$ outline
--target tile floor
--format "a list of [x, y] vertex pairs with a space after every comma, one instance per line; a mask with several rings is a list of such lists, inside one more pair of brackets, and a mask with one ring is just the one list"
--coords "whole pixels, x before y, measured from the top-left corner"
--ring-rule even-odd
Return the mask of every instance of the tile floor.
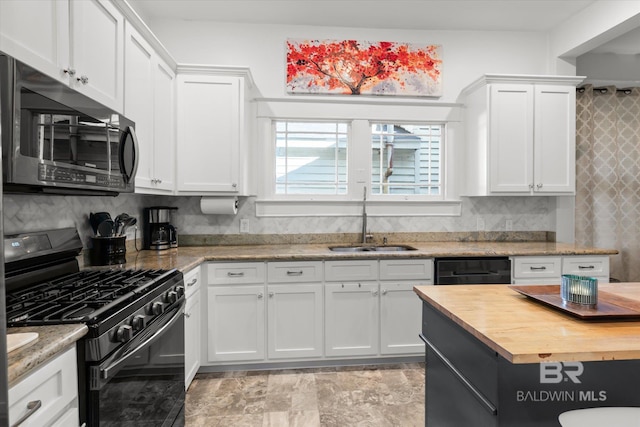
[[186, 427], [232, 427], [289, 426], [312, 427], [374, 426], [378, 427], [395, 426], [410, 427], [424, 426], [424, 364], [397, 364], [393, 365], [359, 366], [269, 371], [241, 371], [222, 373], [201, 373], [196, 376], [188, 391], [186, 401]]

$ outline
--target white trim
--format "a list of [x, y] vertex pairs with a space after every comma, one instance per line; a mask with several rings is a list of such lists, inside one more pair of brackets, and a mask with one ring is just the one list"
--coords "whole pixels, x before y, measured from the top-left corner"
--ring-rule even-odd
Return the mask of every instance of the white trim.
[[[284, 200], [262, 199], [255, 202], [257, 217], [296, 217], [325, 216], [362, 216], [363, 200]], [[403, 200], [400, 205], [397, 200], [380, 201], [376, 200], [367, 200], [367, 215], [373, 217], [428, 217], [461, 216], [461, 201], [457, 200], [443, 201], [433, 201]]]

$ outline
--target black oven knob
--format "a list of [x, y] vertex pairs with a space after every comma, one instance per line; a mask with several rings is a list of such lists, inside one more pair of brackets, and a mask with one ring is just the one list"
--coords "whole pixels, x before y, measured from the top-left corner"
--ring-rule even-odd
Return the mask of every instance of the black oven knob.
[[163, 313], [164, 309], [163, 303], [158, 301], [151, 304], [151, 313], [155, 315], [159, 315]]
[[117, 342], [118, 341], [122, 342], [126, 342], [131, 339], [133, 334], [131, 325], [121, 325], [118, 329], [116, 333]]
[[178, 297], [178, 295], [176, 291], [168, 291], [165, 295], [165, 301], [169, 303], [173, 303], [177, 301]]
[[178, 296], [178, 298], [180, 298], [184, 295], [185, 291], [185, 287], [180, 285], [176, 287], [175, 290], [177, 292]]
[[131, 320], [131, 325], [134, 331], [139, 331], [145, 328], [145, 316], [143, 315], [135, 315]]

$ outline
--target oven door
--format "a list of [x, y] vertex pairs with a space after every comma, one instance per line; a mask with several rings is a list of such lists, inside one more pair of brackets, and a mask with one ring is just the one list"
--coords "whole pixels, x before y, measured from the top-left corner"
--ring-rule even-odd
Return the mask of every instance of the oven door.
[[89, 389], [87, 407], [88, 426], [149, 426], [176, 427], [184, 425], [184, 402], [185, 398], [184, 377], [185, 368], [184, 353], [184, 298], [176, 304], [125, 345], [107, 358], [88, 367]]

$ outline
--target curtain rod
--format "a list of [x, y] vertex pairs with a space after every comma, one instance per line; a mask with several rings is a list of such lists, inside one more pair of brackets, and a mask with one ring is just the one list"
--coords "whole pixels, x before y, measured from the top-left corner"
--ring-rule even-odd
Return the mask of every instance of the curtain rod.
[[[627, 88], [623, 89], [616, 89], [616, 92], [621, 93], [628, 95], [632, 93], [632, 89], [630, 88]], [[609, 89], [606, 87], [594, 87], [593, 90], [596, 91], [600, 92], [602, 94], [607, 93]], [[585, 91], [585, 87], [580, 87], [576, 88], [577, 92], [582, 93]]]

